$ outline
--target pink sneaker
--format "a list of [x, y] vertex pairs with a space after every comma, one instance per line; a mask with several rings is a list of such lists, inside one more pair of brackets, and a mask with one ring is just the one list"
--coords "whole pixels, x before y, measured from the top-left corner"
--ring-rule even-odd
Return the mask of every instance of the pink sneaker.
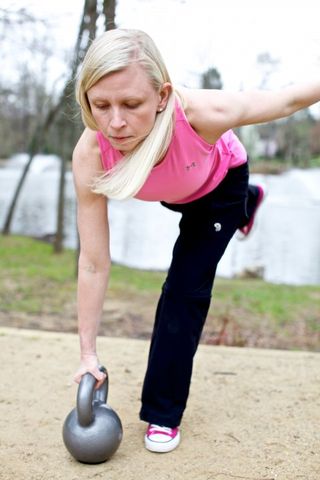
[[257, 211], [259, 207], [263, 201], [266, 195], [265, 189], [260, 185], [257, 185], [258, 190], [258, 194], [257, 203], [255, 209], [252, 214], [248, 224], [241, 228], [239, 228], [240, 233], [241, 232], [242, 236], [240, 239], [246, 238], [250, 233], [254, 225], [255, 218]]
[[154, 452], [163, 453], [170, 452], [178, 446], [180, 442], [180, 432], [178, 427], [174, 428], [167, 427], [161, 426], [154, 424], [149, 424], [148, 428], [145, 435], [145, 447], [150, 451]]

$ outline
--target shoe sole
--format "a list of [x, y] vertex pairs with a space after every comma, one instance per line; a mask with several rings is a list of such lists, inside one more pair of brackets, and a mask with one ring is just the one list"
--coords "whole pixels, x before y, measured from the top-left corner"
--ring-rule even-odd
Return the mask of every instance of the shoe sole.
[[171, 451], [178, 447], [178, 446], [180, 442], [180, 432], [178, 432], [175, 438], [167, 442], [154, 442], [151, 440], [146, 436], [145, 437], [145, 445], [146, 449], [152, 452], [161, 453], [166, 453]]

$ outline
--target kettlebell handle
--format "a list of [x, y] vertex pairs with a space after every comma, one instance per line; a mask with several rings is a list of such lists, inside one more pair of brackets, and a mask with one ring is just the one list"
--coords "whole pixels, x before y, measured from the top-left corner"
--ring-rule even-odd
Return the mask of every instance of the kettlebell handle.
[[106, 403], [107, 399], [108, 391], [108, 374], [106, 368], [102, 366], [99, 366], [99, 370], [106, 374], [106, 378], [103, 383], [99, 388], [100, 389], [95, 390], [95, 386], [97, 382], [96, 378], [89, 372], [84, 375], [83, 376], [80, 382], [77, 395], [77, 409], [78, 419], [81, 426], [85, 427], [91, 424], [93, 420], [93, 402]]

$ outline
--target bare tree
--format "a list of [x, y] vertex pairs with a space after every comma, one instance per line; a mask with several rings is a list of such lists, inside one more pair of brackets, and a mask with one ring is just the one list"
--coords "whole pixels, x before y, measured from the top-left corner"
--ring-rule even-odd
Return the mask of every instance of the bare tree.
[[211, 67], [205, 71], [201, 76], [201, 88], [208, 89], [222, 89], [223, 85], [220, 73], [215, 67]]
[[1, 140], [0, 152], [1, 158], [6, 158], [14, 152], [21, 151], [25, 152], [35, 126], [35, 122], [38, 117], [44, 118], [44, 113], [50, 103], [47, 93], [48, 77], [48, 62], [52, 54], [50, 30], [50, 23], [35, 17], [22, 9], [15, 10], [14, 7], [4, 9], [0, 7], [0, 62], [3, 67], [1, 71], [0, 90], [0, 134]]
[[261, 75], [262, 77], [260, 83], [260, 88], [266, 88], [271, 76], [278, 70], [280, 64], [280, 60], [277, 58], [272, 57], [272, 56], [268, 51], [260, 53], [257, 57], [257, 65], [260, 71], [261, 71]]
[[[72, 104], [74, 85], [74, 79], [79, 65], [83, 59], [92, 39], [96, 36], [97, 21], [99, 14], [97, 0], [85, 0], [84, 6], [77, 39], [71, 64], [70, 74], [65, 84], [65, 86], [56, 104], [49, 110], [44, 121], [37, 125], [30, 141], [28, 148], [29, 159], [25, 166], [18, 183], [8, 210], [2, 233], [9, 234], [14, 213], [23, 185], [35, 155], [40, 152], [50, 128], [60, 112], [68, 112], [70, 108], [70, 101]], [[61, 173], [59, 185], [59, 194], [57, 224], [58, 228], [54, 249], [57, 253], [62, 250], [63, 230], [64, 191], [66, 164], [66, 157], [63, 153], [61, 165]], [[105, 25], [114, 25], [115, 7], [115, 0], [110, 1], [104, 0], [102, 13], [105, 15]], [[113, 15], [113, 19], [107, 22], [107, 15]]]
[[24, 8], [15, 9], [13, 8], [6, 8], [0, 7], [0, 40], [3, 40], [7, 32], [7, 30], [12, 29], [13, 26], [29, 25], [33, 25], [37, 23], [45, 23], [43, 19], [36, 18], [32, 15]]
[[105, 20], [105, 30], [107, 31], [116, 28], [115, 21], [116, 0], [104, 0], [103, 3], [103, 12]]
[[[97, 0], [85, 0], [83, 12], [73, 57], [71, 73], [70, 77], [66, 84], [63, 92], [60, 98], [59, 106], [59, 110], [66, 106], [68, 109], [68, 103], [73, 96], [72, 95], [74, 88], [74, 79], [79, 65], [83, 59], [91, 41], [96, 37], [96, 26], [98, 17], [97, 6]], [[56, 254], [63, 250], [64, 224], [65, 187], [66, 162], [67, 162], [65, 152], [62, 152], [58, 199], [57, 218], [57, 230], [54, 243], [54, 250]]]

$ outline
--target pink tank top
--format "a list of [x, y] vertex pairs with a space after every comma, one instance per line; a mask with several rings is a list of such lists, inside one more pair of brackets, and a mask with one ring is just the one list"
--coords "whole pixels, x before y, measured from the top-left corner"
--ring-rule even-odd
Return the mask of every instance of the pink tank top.
[[[164, 201], [168, 203], [188, 203], [205, 195], [217, 187], [226, 175], [229, 169], [239, 166], [247, 161], [247, 155], [244, 147], [236, 135], [230, 130], [223, 134], [214, 144], [210, 144], [200, 137], [190, 125], [180, 104], [176, 102], [174, 135], [167, 152], [162, 161], [153, 168], [146, 181], [135, 197], [142, 200], [151, 201]], [[111, 169], [123, 156], [120, 151], [114, 149], [102, 133], [98, 131], [97, 138], [100, 149], [103, 168], [107, 170]]]

